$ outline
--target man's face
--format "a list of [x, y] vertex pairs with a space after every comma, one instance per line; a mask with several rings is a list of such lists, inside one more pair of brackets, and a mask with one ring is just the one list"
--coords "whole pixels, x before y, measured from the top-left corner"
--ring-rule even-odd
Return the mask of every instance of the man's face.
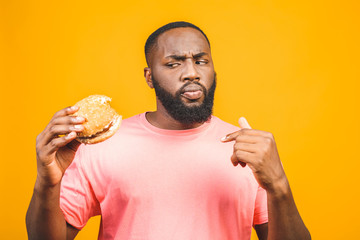
[[185, 124], [198, 123], [206, 121], [211, 116], [215, 86], [215, 73], [211, 56], [210, 48], [204, 36], [198, 30], [191, 28], [177, 28], [168, 31], [159, 36], [156, 47], [154, 49], [151, 56], [151, 78], [157, 95], [157, 99], [174, 119]]

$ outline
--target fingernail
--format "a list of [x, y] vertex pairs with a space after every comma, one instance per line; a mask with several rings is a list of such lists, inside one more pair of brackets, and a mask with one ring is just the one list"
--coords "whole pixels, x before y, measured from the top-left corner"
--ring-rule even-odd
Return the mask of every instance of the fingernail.
[[73, 106], [72, 105], [71, 110], [75, 111], [73, 110], [78, 110], [79, 107], [77, 106]]
[[78, 116], [77, 118], [76, 116], [76, 121], [79, 122], [81, 122], [85, 120], [85, 118]]
[[225, 136], [221, 138], [221, 141], [225, 141], [228, 137], [229, 136]]
[[245, 118], [243, 117], [241, 117], [240, 120], [241, 121], [243, 126], [248, 126], [248, 124]]
[[71, 132], [65, 137], [68, 139], [72, 138], [76, 136], [76, 133], [75, 132]]
[[241, 117], [240, 120], [241, 124], [241, 128], [244, 128], [251, 129], [251, 127], [245, 117]]
[[75, 125], [71, 127], [71, 130], [82, 130], [84, 128], [83, 125]]

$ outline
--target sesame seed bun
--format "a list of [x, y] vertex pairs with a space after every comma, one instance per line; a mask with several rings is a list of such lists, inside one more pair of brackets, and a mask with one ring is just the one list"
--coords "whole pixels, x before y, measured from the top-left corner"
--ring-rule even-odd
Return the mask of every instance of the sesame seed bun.
[[83, 124], [84, 130], [77, 135], [77, 140], [83, 143], [88, 144], [93, 144], [101, 142], [113, 136], [120, 126], [122, 118], [114, 109], [110, 106], [111, 98], [103, 95], [92, 95], [88, 97], [83, 99], [75, 104], [80, 109], [73, 116], [80, 116], [84, 117], [87, 121]]

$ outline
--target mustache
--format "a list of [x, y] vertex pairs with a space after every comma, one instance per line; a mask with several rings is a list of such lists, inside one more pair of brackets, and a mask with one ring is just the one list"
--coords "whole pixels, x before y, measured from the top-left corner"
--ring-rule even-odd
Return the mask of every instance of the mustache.
[[207, 91], [205, 87], [205, 85], [204, 87], [201, 83], [197, 82], [188, 82], [184, 84], [176, 93], [176, 95], [180, 95], [183, 91], [184, 93], [184, 89], [188, 86], [194, 84], [195, 84], [201, 87], [203, 92], [205, 95], [205, 96], [207, 95]]

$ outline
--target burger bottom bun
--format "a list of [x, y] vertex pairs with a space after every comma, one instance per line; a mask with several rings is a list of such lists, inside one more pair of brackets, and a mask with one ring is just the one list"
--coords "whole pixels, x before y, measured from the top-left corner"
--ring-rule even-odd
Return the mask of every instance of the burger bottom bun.
[[97, 134], [93, 137], [78, 137], [77, 140], [82, 143], [87, 144], [95, 144], [104, 141], [114, 135], [119, 128], [122, 120], [122, 116], [117, 114], [111, 122], [112, 125], [109, 128], [109, 129], [103, 132]]

